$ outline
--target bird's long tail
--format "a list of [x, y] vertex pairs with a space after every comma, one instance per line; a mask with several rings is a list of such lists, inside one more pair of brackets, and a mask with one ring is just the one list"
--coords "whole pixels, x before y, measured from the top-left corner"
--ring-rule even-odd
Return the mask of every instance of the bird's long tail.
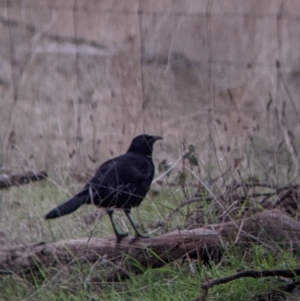
[[52, 219], [57, 218], [61, 216], [66, 215], [73, 212], [79, 208], [81, 206], [85, 204], [90, 204], [91, 202], [91, 198], [88, 189], [84, 189], [76, 195], [52, 210], [45, 215], [45, 219]]

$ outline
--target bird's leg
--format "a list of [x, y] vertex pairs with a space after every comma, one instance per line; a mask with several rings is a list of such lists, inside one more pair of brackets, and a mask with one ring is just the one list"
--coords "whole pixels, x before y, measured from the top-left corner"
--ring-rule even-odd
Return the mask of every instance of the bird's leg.
[[116, 242], [119, 243], [120, 243], [123, 238], [129, 235], [127, 234], [129, 233], [120, 233], [118, 232], [113, 220], [113, 219], [112, 215], [113, 217], [114, 210], [112, 209], [108, 209], [106, 210], [112, 224], [113, 228], [116, 238]]
[[124, 209], [124, 212], [131, 224], [134, 229], [135, 233], [135, 239], [140, 238], [150, 238], [147, 236], [143, 236], [145, 235], [140, 234], [132, 220], [130, 216], [130, 209]]

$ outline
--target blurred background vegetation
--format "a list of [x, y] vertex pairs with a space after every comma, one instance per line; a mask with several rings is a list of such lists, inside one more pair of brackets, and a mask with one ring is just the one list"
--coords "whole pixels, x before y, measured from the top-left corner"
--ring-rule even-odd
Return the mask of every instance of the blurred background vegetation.
[[3, 168], [16, 170], [24, 168], [43, 168], [56, 174], [92, 171], [103, 161], [126, 150], [132, 137], [143, 132], [163, 135], [165, 139], [154, 156], [158, 163], [165, 159], [173, 161], [187, 144], [195, 145], [199, 159], [207, 166], [219, 167], [232, 163], [234, 159], [243, 157], [242, 165], [249, 173], [249, 160], [261, 175], [270, 174], [277, 179], [279, 166], [284, 179], [291, 180], [298, 176], [298, 155], [300, 120], [300, 54], [299, 14], [300, 8], [299, 1], [262, 0], [258, 1], [213, 0], [115, 1], [51, 1], [47, 0], [7, 1], [2, 0], [1, 4], [0, 27], [0, 163]]

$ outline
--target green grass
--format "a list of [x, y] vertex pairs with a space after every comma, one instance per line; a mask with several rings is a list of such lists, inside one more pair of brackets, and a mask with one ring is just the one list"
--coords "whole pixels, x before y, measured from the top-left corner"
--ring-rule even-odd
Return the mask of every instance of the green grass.
[[[89, 264], [82, 265], [78, 264], [64, 269], [50, 268], [43, 270], [36, 274], [22, 278], [9, 275], [0, 277], [0, 300], [18, 301], [29, 300], [39, 301], [119, 300], [155, 300], [159, 301], [176, 300], [192, 300], [199, 295], [201, 283], [208, 279], [227, 276], [234, 273], [238, 270], [255, 269], [296, 268], [297, 260], [284, 251], [279, 254], [278, 249], [259, 245], [254, 245], [245, 247], [228, 246], [222, 260], [217, 266], [212, 264], [212, 268], [204, 267], [196, 262], [176, 262], [155, 270], [150, 269], [141, 274], [119, 283], [107, 283], [101, 280], [106, 271], [109, 267], [105, 264], [97, 266], [94, 270]], [[22, 186], [1, 192], [0, 197], [0, 241], [3, 246], [34, 243], [44, 241], [51, 241], [84, 237], [91, 235], [101, 237], [113, 235], [112, 228], [106, 215], [100, 222], [87, 226], [82, 223], [80, 217], [88, 211], [94, 211], [94, 206], [84, 206], [73, 214], [49, 222], [42, 219], [45, 213], [73, 193], [80, 189], [80, 185], [71, 186], [67, 184], [58, 185], [49, 181]], [[169, 212], [184, 201], [180, 187], [169, 187], [167, 191], [162, 191], [153, 197], [145, 199], [140, 207], [132, 210], [132, 216], [141, 230], [153, 236], [160, 234], [162, 230], [155, 228], [155, 224], [160, 221], [164, 221]], [[227, 284], [214, 287], [209, 292], [209, 300], [252, 300], [269, 289], [281, 284], [277, 279], [258, 279], [244, 278]], [[183, 226], [185, 220], [186, 206], [168, 222], [167, 228], [172, 229]], [[132, 231], [123, 213], [118, 212], [116, 218], [120, 231]], [[211, 205], [202, 200], [201, 204], [206, 213], [206, 219], [213, 220]], [[200, 204], [193, 204], [191, 209]], [[96, 277], [98, 281], [90, 281]]]

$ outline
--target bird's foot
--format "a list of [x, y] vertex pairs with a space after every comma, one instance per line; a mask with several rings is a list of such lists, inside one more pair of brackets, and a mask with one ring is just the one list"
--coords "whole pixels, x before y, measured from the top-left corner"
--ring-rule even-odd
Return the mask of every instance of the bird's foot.
[[116, 236], [116, 243], [119, 244], [123, 238], [127, 237], [129, 234], [127, 233], [120, 233], [122, 234], [118, 233]]
[[139, 233], [136, 233], [135, 237], [129, 241], [131, 242], [129, 243], [134, 243], [136, 241], [141, 238], [151, 238], [148, 236], [146, 236]]
[[143, 235], [139, 233], [139, 234], [134, 237], [138, 239], [139, 238], [151, 238], [149, 236]]

